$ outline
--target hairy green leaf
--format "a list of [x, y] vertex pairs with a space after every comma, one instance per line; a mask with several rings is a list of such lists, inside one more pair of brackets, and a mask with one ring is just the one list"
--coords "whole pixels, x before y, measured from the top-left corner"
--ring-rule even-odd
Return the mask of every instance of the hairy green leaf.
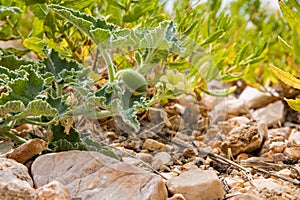
[[97, 45], [101, 45], [101, 43], [109, 41], [111, 36], [111, 32], [116, 26], [108, 23], [104, 20], [99, 19], [87, 14], [57, 5], [49, 5], [49, 8], [55, 11], [57, 14], [70, 22], [80, 30], [82, 31], [92, 39]]
[[49, 105], [56, 110], [57, 114], [58, 120], [62, 120], [66, 118], [66, 116], [67, 116], [71, 115], [71, 111], [70, 107], [67, 103], [66, 96], [62, 97], [53, 98], [50, 94], [46, 100]]
[[22, 13], [21, 12], [20, 8], [14, 6], [12, 7], [8, 6], [4, 6], [0, 5], [0, 20], [4, 19], [9, 16], [14, 15]]
[[59, 54], [55, 51], [50, 49], [47, 53], [47, 58], [46, 58], [40, 62], [45, 65], [45, 68], [41, 69], [41, 73], [45, 74], [48, 72], [54, 75], [55, 79], [55, 81], [59, 83], [62, 82], [72, 82], [77, 79], [82, 72], [83, 69], [81, 65], [73, 60], [69, 61], [64, 58], [61, 58]]
[[86, 147], [88, 151], [96, 151], [101, 153], [105, 155], [116, 159], [119, 160], [119, 157], [110, 149], [106, 148], [99, 143], [89, 137], [86, 137], [82, 139], [82, 140]]
[[23, 101], [16, 100], [18, 101], [10, 101], [4, 104], [5, 105], [0, 105], [0, 115], [5, 115], [12, 112], [21, 112], [25, 111], [25, 105], [21, 102]]
[[6, 67], [8, 69], [13, 70], [17, 69], [21, 66], [23, 65], [34, 64], [34, 62], [29, 60], [25, 58], [22, 58], [20, 59], [11, 53], [9, 52], [4, 52], [4, 51], [0, 49], [0, 66]]
[[0, 98], [0, 105], [4, 105], [6, 103], [10, 101], [19, 100], [23, 102], [26, 107], [37, 95], [38, 95], [43, 91], [44, 83], [43, 79], [34, 71], [32, 65], [27, 66], [28, 70], [26, 72], [25, 77], [16, 79], [10, 82], [8, 82], [9, 92], [7, 93], [3, 93]]
[[82, 142], [80, 138], [80, 135], [78, 131], [72, 127], [71, 128], [68, 134], [65, 133], [65, 127], [64, 127], [60, 124], [56, 125], [58, 126], [52, 126], [51, 128], [52, 136], [50, 141], [48, 145], [48, 148], [55, 152], [71, 150], [86, 150], [86, 148]]
[[43, 100], [39, 99], [38, 100], [34, 100], [28, 103], [28, 104], [26, 108], [25, 114], [32, 116], [44, 116], [55, 117], [56, 113], [57, 115], [57, 111], [54, 107], [53, 109], [50, 104]]

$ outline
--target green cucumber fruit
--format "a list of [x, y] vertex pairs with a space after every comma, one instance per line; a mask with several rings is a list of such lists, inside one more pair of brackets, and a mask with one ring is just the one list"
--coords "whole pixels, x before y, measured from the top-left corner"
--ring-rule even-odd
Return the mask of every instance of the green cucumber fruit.
[[137, 70], [129, 69], [124, 69], [126, 70], [122, 70], [122, 73], [121, 71], [120, 76], [121, 78], [124, 82], [131, 90], [142, 93], [147, 91], [147, 84], [146, 80], [143, 75], [136, 71]]

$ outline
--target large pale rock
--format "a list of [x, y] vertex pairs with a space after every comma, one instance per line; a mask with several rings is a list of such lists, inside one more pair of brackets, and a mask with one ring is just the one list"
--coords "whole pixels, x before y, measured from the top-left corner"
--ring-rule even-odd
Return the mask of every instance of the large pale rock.
[[215, 172], [210, 170], [200, 170], [192, 170], [185, 172], [178, 176], [172, 178], [168, 180], [167, 185], [169, 192], [173, 194], [179, 193], [183, 195], [186, 200], [213, 200], [217, 199], [222, 198], [225, 194], [222, 184]]
[[251, 152], [261, 147], [263, 140], [266, 136], [267, 132], [267, 128], [266, 124], [255, 123], [254, 122], [244, 125], [242, 125], [231, 130], [227, 137], [226, 138], [221, 144], [221, 148], [223, 152], [227, 154], [229, 151], [229, 148], [231, 153], [234, 156], [240, 153], [249, 152]]
[[247, 86], [241, 94], [240, 93], [239, 99], [244, 100], [246, 105], [250, 108], [260, 108], [274, 101], [276, 99], [269, 93], [264, 93], [256, 89], [249, 86]]
[[77, 151], [69, 151], [67, 152], [53, 153], [40, 156], [34, 161], [31, 170], [34, 182], [36, 187], [40, 187], [54, 180], [61, 182], [67, 188], [71, 198], [81, 198], [85, 200], [100, 200], [104, 199], [115, 200], [125, 200], [129, 199], [134, 200], [148, 200], [167, 199], [167, 192], [163, 181], [158, 177], [126, 163], [123, 163], [111, 158], [97, 152]]
[[13, 160], [4, 158], [0, 158], [0, 199], [3, 199], [16, 200], [20, 199], [25, 200], [32, 200], [37, 198], [35, 191], [32, 187], [33, 183], [31, 178], [28, 172], [28, 169], [23, 165]]
[[248, 113], [248, 107], [246, 106], [244, 101], [239, 99], [223, 99], [225, 100], [215, 106], [213, 110], [209, 113], [210, 117], [211, 117], [212, 123], [216, 123], [220, 121], [225, 121], [230, 118], [236, 116], [237, 116]]
[[281, 122], [281, 123], [284, 122], [284, 103], [283, 105], [282, 101], [275, 101], [277, 102], [268, 105], [268, 106], [261, 108], [257, 110], [252, 113], [252, 118], [262, 123], [266, 123], [269, 126], [275, 125]]

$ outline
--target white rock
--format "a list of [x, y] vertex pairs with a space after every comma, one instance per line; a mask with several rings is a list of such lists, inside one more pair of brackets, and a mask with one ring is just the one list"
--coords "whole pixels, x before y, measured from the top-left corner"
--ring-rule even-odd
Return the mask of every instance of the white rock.
[[241, 94], [240, 93], [239, 99], [244, 100], [246, 105], [250, 108], [260, 108], [274, 101], [276, 99], [269, 93], [264, 93], [256, 89], [249, 86], [247, 86]]
[[227, 120], [228, 123], [232, 125], [240, 125], [249, 123], [250, 121], [247, 117], [243, 116], [236, 116], [238, 117], [234, 117]]
[[177, 177], [172, 178], [167, 181], [167, 185], [170, 193], [173, 194], [179, 193], [183, 195], [186, 200], [213, 200], [217, 199], [222, 198], [225, 194], [222, 184], [215, 172], [210, 170], [191, 170], [183, 173]]
[[0, 199], [6, 200], [7, 199], [12, 199], [12, 200], [16, 199], [33, 200], [37, 198], [36, 192], [35, 191], [33, 187], [32, 189], [33, 184], [32, 180], [28, 172], [28, 169], [23, 165], [11, 159], [1, 158], [0, 159]]
[[214, 107], [214, 109], [210, 112], [209, 113], [210, 117], [213, 124], [218, 122], [219, 121], [225, 121], [230, 118], [236, 116], [237, 116], [248, 113], [248, 107], [246, 106], [244, 101], [239, 99], [226, 99]]
[[288, 139], [289, 144], [293, 146], [299, 146], [300, 144], [300, 131], [298, 131], [295, 129], [293, 129]]
[[292, 174], [290, 170], [286, 168], [287, 169], [283, 169], [275, 173], [278, 175], [284, 176], [290, 178], [290, 174], [291, 176]]
[[266, 123], [269, 126], [275, 125], [284, 121], [284, 103], [283, 105], [282, 101], [275, 101], [277, 102], [268, 105], [268, 106], [261, 108], [257, 110], [252, 113], [252, 118], [262, 123]]
[[173, 163], [172, 158], [170, 154], [166, 152], [161, 152], [157, 153], [154, 157], [154, 160], [161, 160], [164, 165], [172, 165]]
[[137, 153], [135, 157], [138, 159], [139, 159], [149, 164], [151, 164], [153, 162], [153, 158], [154, 159], [152, 155], [148, 153]]
[[66, 186], [70, 195], [71, 199], [97, 200], [98, 199], [138, 200], [145, 199], [153, 200], [160, 199], [167, 199], [167, 191], [163, 181], [159, 177], [134, 166], [116, 160], [97, 152], [77, 151], [66, 151], [68, 152], [53, 153], [40, 156], [33, 163], [31, 170], [35, 186], [40, 187], [54, 180], [59, 181]]
[[226, 183], [230, 189], [237, 187], [244, 187], [244, 182], [241, 178], [231, 177], [227, 177], [224, 179]]

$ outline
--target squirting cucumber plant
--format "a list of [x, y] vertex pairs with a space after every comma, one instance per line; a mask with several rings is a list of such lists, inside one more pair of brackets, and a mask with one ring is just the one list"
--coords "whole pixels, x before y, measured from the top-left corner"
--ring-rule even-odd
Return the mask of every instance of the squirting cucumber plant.
[[[21, 143], [27, 141], [13, 133], [13, 127], [27, 123], [41, 126], [53, 133], [49, 140], [49, 151], [59, 151], [73, 149], [93, 149], [114, 156], [112, 153], [87, 137], [81, 140], [74, 124], [74, 118], [81, 115], [90, 118], [98, 119], [102, 117], [114, 116], [127, 126], [129, 131], [138, 132], [140, 125], [137, 115], [139, 111], [150, 109], [153, 104], [165, 103], [179, 95], [188, 94], [196, 96], [205, 93], [217, 96], [224, 96], [235, 92], [236, 86], [216, 90], [208, 88], [208, 83], [213, 80], [233, 83], [240, 80], [261, 90], [278, 82], [272, 71], [280, 78], [289, 76], [273, 67], [268, 67], [272, 64], [284, 69], [285, 73], [295, 73], [299, 68], [290, 67], [300, 63], [298, 58], [291, 57], [289, 53], [293, 51], [298, 55], [297, 44], [290, 45], [286, 40], [294, 37], [281, 16], [277, 13], [265, 12], [260, 0], [250, 1], [237, 0], [230, 4], [225, 10], [221, 10], [221, 0], [213, 0], [194, 4], [191, 0], [175, 1], [173, 14], [164, 10], [167, 1], [151, 0], [134, 1], [96, 0], [77, 1], [73, 0], [62, 1], [52, 0], [0, 0], [0, 41], [22, 41], [21, 47], [1, 49], [0, 56], [0, 134]], [[289, 0], [287, 4], [283, 0], [280, 4], [285, 16], [293, 16], [292, 21], [297, 19], [291, 6], [299, 6], [295, 0]], [[298, 109], [294, 102], [287, 100], [292, 107]], [[286, 48], [281, 49], [280, 44]]]

